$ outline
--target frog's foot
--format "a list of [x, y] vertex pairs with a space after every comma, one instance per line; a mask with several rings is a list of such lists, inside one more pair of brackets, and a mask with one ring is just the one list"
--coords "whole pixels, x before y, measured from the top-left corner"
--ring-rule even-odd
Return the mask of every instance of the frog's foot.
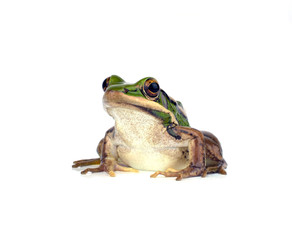
[[157, 171], [149, 177], [154, 178], [155, 178], [159, 175], [161, 175], [159, 174], [163, 175], [163, 173], [173, 172], [177, 172], [180, 171], [172, 168], [168, 168], [168, 170], [167, 168], [165, 172], [159, 171]]
[[204, 177], [209, 173], [218, 173], [224, 175], [226, 175], [227, 174], [225, 170], [225, 167], [223, 166], [210, 166], [212, 167], [207, 167], [204, 171], [202, 175], [202, 177]]
[[73, 163], [72, 168], [76, 168], [84, 166], [96, 165], [100, 164], [100, 158], [95, 158], [91, 159], [86, 159], [75, 161]]
[[158, 171], [151, 175], [150, 177], [154, 178], [158, 176], [158, 175], [162, 175], [166, 177], [176, 177], [177, 182], [178, 181], [183, 179], [184, 178], [199, 176], [204, 176], [205, 169], [203, 168], [198, 168], [189, 166], [189, 167], [186, 168], [182, 170], [177, 171], [177, 170], [170, 168], [165, 171]]
[[115, 171], [133, 172], [138, 172], [138, 170], [128, 167], [127, 167], [120, 165], [111, 159], [107, 159], [103, 162], [102, 162], [100, 166], [96, 168], [88, 168], [82, 171], [81, 174], [85, 175], [86, 174], [89, 172], [93, 173], [98, 172], [107, 172], [111, 177], [115, 177]]

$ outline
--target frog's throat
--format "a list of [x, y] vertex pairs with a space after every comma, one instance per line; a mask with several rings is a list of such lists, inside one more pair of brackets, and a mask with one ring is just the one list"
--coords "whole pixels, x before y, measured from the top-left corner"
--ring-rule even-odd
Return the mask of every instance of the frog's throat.
[[158, 103], [144, 98], [143, 97], [131, 96], [125, 95], [124, 93], [116, 91], [106, 91], [103, 97], [103, 104], [106, 111], [108, 112], [107, 108], [123, 107], [128, 108], [139, 109], [145, 111], [153, 110], [156, 111], [168, 114], [171, 118], [171, 122], [178, 125], [178, 123], [173, 113]]

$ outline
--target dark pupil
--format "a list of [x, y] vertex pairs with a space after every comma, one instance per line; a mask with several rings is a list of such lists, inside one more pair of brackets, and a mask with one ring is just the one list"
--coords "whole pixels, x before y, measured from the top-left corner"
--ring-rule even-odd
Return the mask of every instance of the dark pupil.
[[153, 82], [154, 83], [151, 83], [148, 89], [152, 92], [155, 93], [159, 91], [159, 85], [157, 83]]
[[107, 88], [107, 80], [106, 78], [103, 82], [102, 87], [104, 90]]

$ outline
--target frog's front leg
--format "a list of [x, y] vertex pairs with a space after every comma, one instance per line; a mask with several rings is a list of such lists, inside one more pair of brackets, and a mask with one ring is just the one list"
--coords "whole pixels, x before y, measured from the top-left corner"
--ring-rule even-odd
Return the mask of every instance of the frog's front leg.
[[204, 137], [203, 133], [198, 130], [188, 127], [178, 126], [174, 126], [176, 127], [170, 129], [172, 135], [177, 137], [178, 141], [188, 141], [188, 145], [190, 164], [185, 168], [176, 172], [174, 169], [169, 169], [165, 171], [158, 171], [151, 175], [151, 177], [155, 177], [159, 175], [163, 175], [166, 177], [176, 177], [176, 180], [180, 180], [184, 178], [196, 176], [200, 176], [204, 175], [206, 169], [205, 154]]
[[100, 162], [101, 162], [100, 166], [99, 166], [95, 168], [88, 168], [82, 171], [81, 174], [86, 174], [89, 172], [93, 173], [98, 172], [106, 172], [112, 177], [116, 176], [115, 175], [115, 171], [137, 172], [138, 172], [138, 170], [131, 168], [122, 166], [117, 163], [118, 158], [116, 150], [116, 146], [113, 144], [114, 132], [114, 127], [110, 129], [106, 132], [106, 133], [99, 150], [99, 146], [98, 149], [99, 154], [101, 157]]

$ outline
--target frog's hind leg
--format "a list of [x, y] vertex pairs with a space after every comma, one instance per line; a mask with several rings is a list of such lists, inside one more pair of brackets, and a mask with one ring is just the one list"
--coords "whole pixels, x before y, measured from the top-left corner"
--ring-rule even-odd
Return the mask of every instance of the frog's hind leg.
[[[76, 168], [80, 167], [93, 165], [97, 165], [101, 163], [100, 158], [93, 158], [91, 159], [84, 159], [76, 161], [73, 162], [72, 168]], [[101, 155], [101, 150], [103, 146], [104, 140], [105, 139], [101, 139], [101, 140], [98, 145], [97, 148], [97, 152], [100, 157]]]
[[222, 155], [222, 149], [220, 143], [216, 137], [211, 133], [203, 131], [202, 134], [203, 132], [205, 140], [206, 166], [206, 170], [205, 168], [203, 175], [202, 173], [202, 177], [204, 177], [209, 173], [219, 173], [225, 175], [227, 174], [225, 170], [227, 168], [227, 164]]
[[190, 162], [188, 166], [181, 170], [177, 171], [169, 170], [171, 171], [158, 171], [151, 175], [151, 177], [156, 177], [159, 175], [163, 175], [166, 177], [176, 177], [176, 180], [181, 180], [181, 179], [189, 177], [202, 176], [206, 168], [205, 159], [205, 152], [204, 137], [203, 133], [195, 129], [188, 127], [180, 126], [176, 126], [168, 130], [171, 136], [172, 136], [182, 143], [183, 142], [188, 143], [189, 157]]
[[[222, 149], [218, 140], [214, 135], [208, 132], [202, 132], [195, 129], [188, 127], [180, 126], [176, 126], [168, 130], [172, 136], [179, 140], [184, 141], [188, 141], [189, 158], [190, 160], [189, 166], [179, 171], [158, 171], [151, 175], [151, 177], [156, 177], [159, 175], [163, 175], [166, 177], [176, 177], [176, 180], [180, 180], [184, 178], [190, 177], [201, 176], [203, 177], [212, 172], [218, 172], [222, 174], [226, 173], [224, 169], [227, 165], [225, 161], [222, 156]], [[209, 158], [211, 160], [208, 162]]]

